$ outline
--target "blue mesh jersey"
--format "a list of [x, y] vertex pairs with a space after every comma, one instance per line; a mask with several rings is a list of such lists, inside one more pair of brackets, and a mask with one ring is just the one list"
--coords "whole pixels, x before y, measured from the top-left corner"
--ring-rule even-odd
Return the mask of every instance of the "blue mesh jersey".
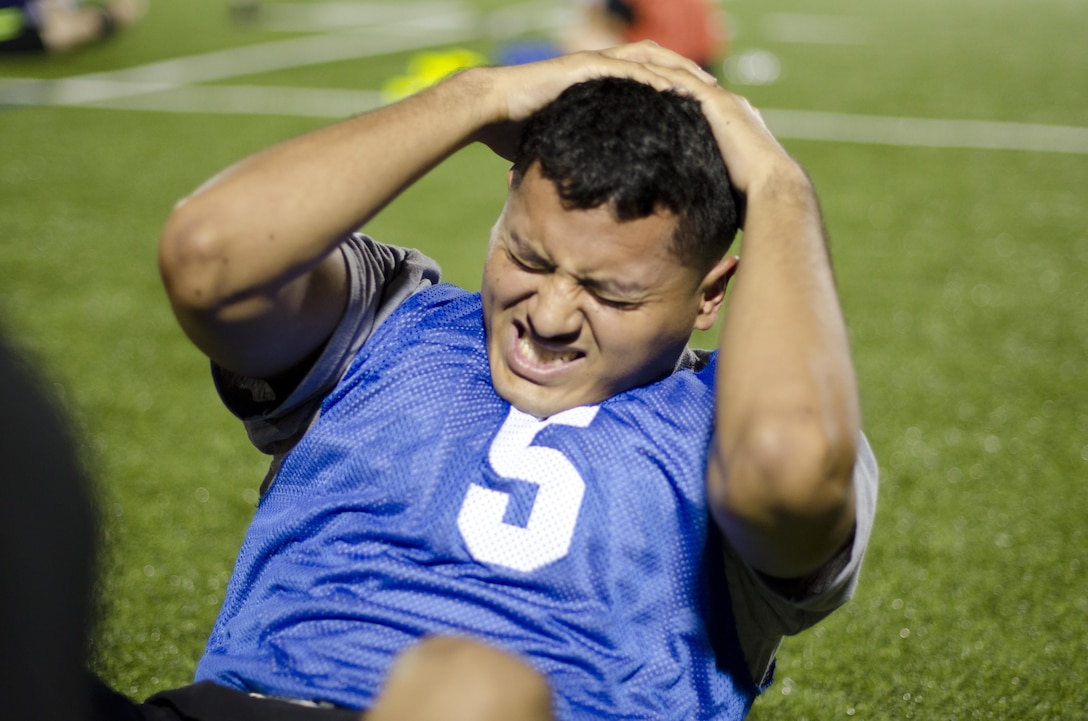
[[598, 404], [566, 411], [543, 421], [514, 409], [496, 394], [490, 379], [479, 295], [440, 284], [410, 297], [377, 329], [322, 406], [320, 418], [286, 458], [252, 522], [196, 678], [256, 692], [367, 708], [375, 700], [395, 656], [427, 633], [473, 637], [523, 657], [549, 679], [559, 719], [740, 719], [760, 691], [752, 681], [737, 642], [716, 531], [708, 517], [703, 478], [712, 425], [714, 363], [697, 372], [685, 370]]

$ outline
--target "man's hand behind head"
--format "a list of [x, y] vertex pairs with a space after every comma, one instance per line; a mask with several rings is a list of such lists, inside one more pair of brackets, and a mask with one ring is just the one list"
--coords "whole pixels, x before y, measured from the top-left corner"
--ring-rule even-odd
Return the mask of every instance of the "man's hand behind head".
[[556, 98], [569, 86], [588, 80], [604, 77], [630, 78], [649, 85], [660, 91], [673, 90], [688, 92], [687, 87], [695, 83], [716, 87], [716, 79], [693, 62], [650, 41], [644, 41], [601, 51], [586, 51], [525, 65], [472, 69], [465, 72], [485, 88], [491, 101], [482, 105], [479, 112], [486, 114], [481, 123], [481, 129], [475, 139], [486, 144], [500, 156], [512, 160], [517, 147], [523, 121]]

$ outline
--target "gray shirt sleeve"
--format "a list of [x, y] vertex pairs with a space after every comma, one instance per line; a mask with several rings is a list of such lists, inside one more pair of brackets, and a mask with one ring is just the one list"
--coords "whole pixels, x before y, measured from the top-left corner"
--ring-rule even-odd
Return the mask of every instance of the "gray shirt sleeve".
[[264, 453], [281, 456], [293, 447], [317, 417], [323, 399], [345, 373], [362, 345], [378, 325], [409, 296], [438, 282], [441, 272], [435, 261], [417, 251], [381, 244], [362, 234], [352, 234], [334, 252], [340, 254], [346, 267], [349, 284], [349, 297], [343, 318], [308, 371], [297, 384], [283, 389], [266, 380], [238, 375], [212, 363], [212, 371], [217, 390], [226, 406], [243, 421], [251, 442]]
[[867, 439], [862, 435], [853, 477], [856, 499], [856, 518], [852, 538], [841, 551], [801, 585], [786, 590], [745, 564], [729, 545], [725, 544], [726, 573], [740, 642], [753, 679], [762, 684], [767, 678], [778, 648], [784, 636], [798, 633], [814, 625], [850, 599], [856, 588], [863, 558], [872, 530], [876, 507], [878, 472], [876, 461]]

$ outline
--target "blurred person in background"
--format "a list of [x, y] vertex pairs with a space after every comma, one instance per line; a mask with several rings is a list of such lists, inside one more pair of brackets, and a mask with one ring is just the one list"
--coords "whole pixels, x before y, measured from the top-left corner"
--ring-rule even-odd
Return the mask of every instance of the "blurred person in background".
[[135, 23], [143, 17], [147, 8], [147, 0], [111, 0], [103, 4], [87, 4], [74, 0], [0, 0], [0, 53], [65, 53], [85, 45], [111, 36], [119, 30]]
[[567, 51], [603, 49], [625, 43], [650, 40], [696, 62], [705, 69], [724, 58], [728, 51], [728, 31], [724, 23], [724, 16], [707, 0], [580, 0], [585, 22], [577, 26], [565, 40]]
[[729, 32], [724, 11], [720, 11], [708, 0], [577, 0], [578, 10], [575, 24], [553, 39], [516, 41], [500, 46], [497, 52], [497, 61], [503, 64], [516, 64], [534, 61], [583, 50], [600, 50], [627, 43], [650, 40], [695, 62], [708, 71], [727, 56], [729, 48]]

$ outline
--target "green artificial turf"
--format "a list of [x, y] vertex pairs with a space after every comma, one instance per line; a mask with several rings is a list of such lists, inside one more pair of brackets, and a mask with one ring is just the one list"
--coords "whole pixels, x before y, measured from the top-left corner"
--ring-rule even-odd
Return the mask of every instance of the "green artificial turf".
[[[1059, 719], [1083, 717], [1088, 706], [1088, 534], [1084, 529], [1088, 488], [1088, 154], [922, 148], [788, 140], [784, 143], [808, 168], [821, 195], [863, 394], [866, 428], [883, 469], [876, 529], [856, 599], [821, 625], [784, 643], [775, 684], [751, 714], [756, 721], [782, 718]], [[92, 664], [106, 680], [136, 697], [189, 681], [223, 594], [266, 464], [217, 401], [203, 359], [176, 327], [159, 282], [155, 259], [157, 237], [173, 203], [214, 173], [247, 153], [322, 124], [316, 119], [122, 111], [82, 108], [0, 107], [0, 322], [48, 381], [72, 418], [97, 485], [103, 532], [99, 620]], [[768, 50], [780, 59], [783, 74], [773, 85], [736, 87], [761, 108], [1088, 126], [1088, 47], [1082, 40], [1088, 6], [1074, 0], [923, 0], [917, 3], [734, 0], [723, 5], [733, 20], [735, 53]], [[488, 230], [504, 199], [504, 163], [473, 147], [438, 169], [397, 201], [366, 229], [386, 242], [418, 246], [441, 261], [450, 280], [476, 288]], [[290, 37], [229, 24], [224, 1], [190, 0], [154, 3], [146, 22], [114, 41], [64, 58], [0, 60], [0, 88], [6, 78], [60, 78]], [[219, 84], [376, 89], [407, 61], [404, 53], [218, 80]], [[771, 16], [784, 13], [847, 15], [865, 27], [864, 43], [789, 43], [776, 39]]]

